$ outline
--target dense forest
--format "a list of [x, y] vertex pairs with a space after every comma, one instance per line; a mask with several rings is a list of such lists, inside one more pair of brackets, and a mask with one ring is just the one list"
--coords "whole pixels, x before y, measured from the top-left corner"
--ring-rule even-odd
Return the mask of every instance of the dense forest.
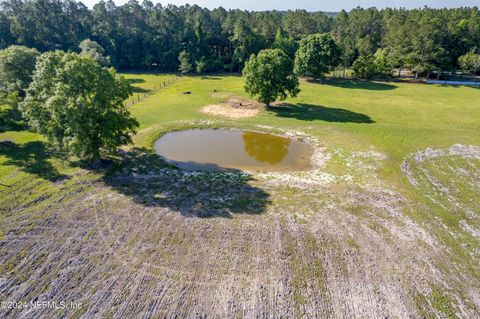
[[385, 59], [392, 68], [408, 67], [419, 73], [441, 70], [455, 70], [460, 68], [459, 58], [469, 52], [477, 54], [480, 49], [480, 14], [478, 8], [438, 9], [425, 8], [416, 10], [394, 9], [357, 8], [349, 12], [343, 11], [336, 15], [299, 10], [284, 12], [276, 11], [252, 12], [219, 8], [211, 10], [194, 5], [179, 6], [155, 4], [147, 0], [142, 3], [132, 0], [121, 6], [117, 6], [111, 1], [98, 3], [91, 10], [81, 3], [71, 0], [7, 0], [0, 3], [0, 50], [15, 43], [37, 49], [42, 52], [58, 49], [66, 51], [80, 51], [79, 43], [87, 38], [95, 41], [103, 47], [113, 66], [122, 69], [137, 69], [165, 71], [177, 71], [182, 60], [207, 72], [229, 71], [240, 72], [251, 54], [266, 48], [282, 48], [293, 57], [301, 39], [310, 34], [321, 33], [331, 33], [341, 50], [340, 64], [346, 67], [358, 60], [358, 64], [376, 56]]

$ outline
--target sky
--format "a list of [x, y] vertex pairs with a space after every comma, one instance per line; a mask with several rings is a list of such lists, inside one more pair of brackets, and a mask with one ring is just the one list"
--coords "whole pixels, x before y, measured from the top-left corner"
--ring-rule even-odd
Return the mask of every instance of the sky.
[[[191, 4], [197, 4], [202, 7], [206, 7], [212, 9], [221, 6], [227, 9], [240, 9], [253, 11], [270, 10], [305, 9], [309, 11], [324, 11], [335, 12], [343, 10], [341, 9], [349, 10], [358, 6], [365, 7], [375, 7], [379, 8], [390, 7], [395, 7], [418, 8], [427, 5], [434, 8], [453, 7], [470, 7], [475, 6], [480, 7], [480, 0], [392, 0], [388, 1], [374, 0], [342, 0], [262, 0], [225, 0], [221, 1], [209, 0], [150, 0], [155, 3], [159, 2], [163, 4], [171, 3], [176, 5]], [[101, 0], [79, 0], [89, 7], [91, 7]], [[121, 5], [129, 0], [113, 0], [117, 5]], [[143, 0], [136, 0], [141, 3]]]

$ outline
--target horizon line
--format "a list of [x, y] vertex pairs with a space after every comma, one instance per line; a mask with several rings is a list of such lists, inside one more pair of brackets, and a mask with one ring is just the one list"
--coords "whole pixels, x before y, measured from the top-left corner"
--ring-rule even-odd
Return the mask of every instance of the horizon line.
[[[155, 6], [159, 4], [163, 7], [166, 7], [170, 5], [175, 7], [196, 6], [210, 10], [213, 10], [222, 8], [228, 11], [232, 11], [237, 10], [251, 12], [271, 12], [275, 11], [279, 12], [298, 11], [305, 11], [311, 13], [338, 13], [344, 11], [349, 12], [358, 8], [365, 9], [378, 9], [376, 10], [395, 9], [413, 10], [432, 9], [439, 10], [448, 9], [468, 9], [479, 8], [480, 4], [471, 6], [466, 5], [449, 7], [447, 6], [433, 6], [429, 5], [417, 6], [409, 8], [406, 6], [381, 6], [383, 7], [375, 6], [356, 6], [349, 8], [344, 8], [336, 10], [321, 10], [323, 9], [313, 10], [302, 7], [292, 8], [284, 8], [278, 9], [274, 8], [264, 9], [248, 9], [236, 7], [220, 6], [211, 7], [195, 3], [186, 3], [182, 4], [168, 3], [163, 3], [160, 1], [151, 1]], [[91, 9], [102, 1], [106, 3], [109, 1], [102, 0], [96, 1], [91, 5], [85, 4], [86, 1], [78, 0], [76, 1], [83, 4], [90, 9]], [[118, 8], [130, 2], [127, 0], [121, 0], [121, 3], [112, 0]], [[142, 5], [142, 1], [136, 0], [140, 5]]]

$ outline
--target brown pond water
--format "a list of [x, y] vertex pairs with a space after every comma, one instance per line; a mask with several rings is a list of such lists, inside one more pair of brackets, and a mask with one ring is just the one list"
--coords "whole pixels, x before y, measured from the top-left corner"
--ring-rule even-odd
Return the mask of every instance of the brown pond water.
[[247, 171], [299, 171], [311, 168], [310, 160], [313, 153], [312, 146], [304, 142], [284, 137], [253, 132], [218, 129], [220, 130], [207, 129], [205, 130], [191, 130], [167, 133], [157, 140], [154, 147], [158, 155], [184, 169], [208, 171], [219, 169], [235, 169]]

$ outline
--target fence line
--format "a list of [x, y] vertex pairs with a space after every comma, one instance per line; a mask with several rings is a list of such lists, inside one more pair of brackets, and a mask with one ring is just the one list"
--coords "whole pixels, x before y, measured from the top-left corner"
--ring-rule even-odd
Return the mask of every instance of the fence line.
[[139, 102], [140, 102], [159, 91], [159, 90], [164, 88], [176, 82], [178, 76], [174, 76], [174, 77], [164, 81], [157, 87], [154, 87], [154, 89], [143, 93], [133, 94], [132, 97], [123, 102], [125, 107], [130, 107], [134, 105]]

